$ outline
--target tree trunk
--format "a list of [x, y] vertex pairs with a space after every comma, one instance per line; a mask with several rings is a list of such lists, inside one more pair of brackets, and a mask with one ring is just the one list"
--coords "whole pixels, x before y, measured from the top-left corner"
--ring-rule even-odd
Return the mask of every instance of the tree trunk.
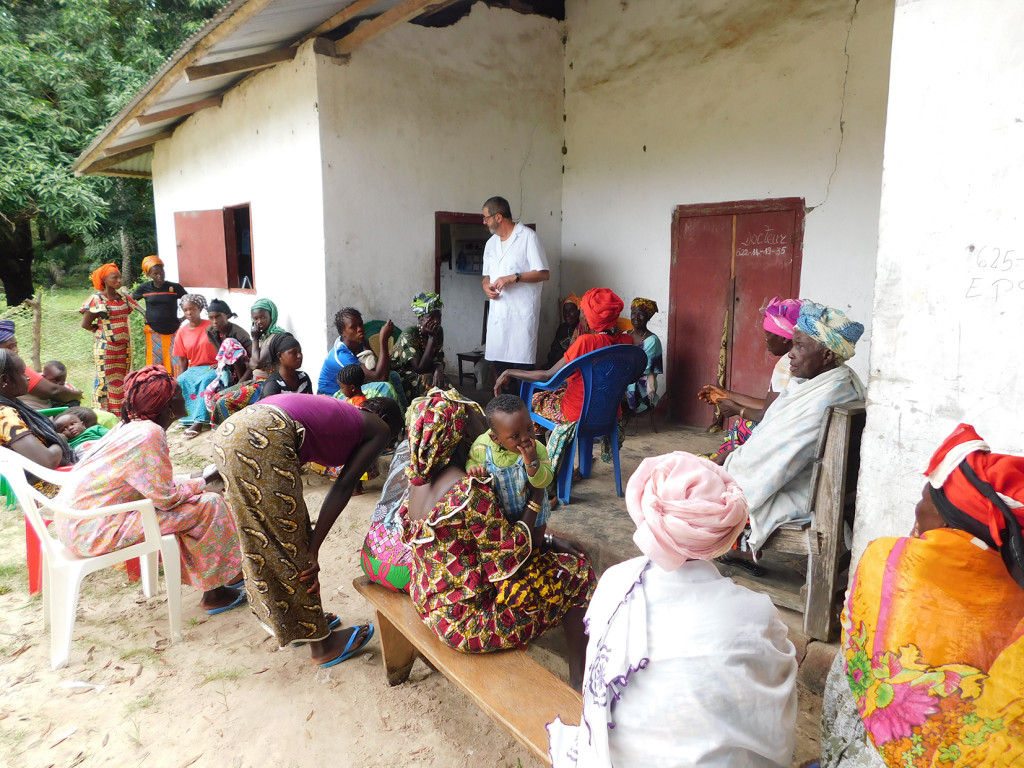
[[3, 284], [8, 306], [16, 306], [33, 297], [33, 285], [31, 269], [34, 255], [30, 219], [18, 219], [15, 224], [13, 230], [5, 224], [0, 225], [0, 280]]
[[[120, 239], [122, 251], [121, 273], [123, 285], [127, 288], [134, 284], [137, 276], [135, 262], [136, 250], [135, 243], [126, 226], [122, 225], [120, 229]], [[127, 200], [128, 192], [124, 178], [117, 177], [114, 182], [117, 189], [117, 199], [123, 202]]]

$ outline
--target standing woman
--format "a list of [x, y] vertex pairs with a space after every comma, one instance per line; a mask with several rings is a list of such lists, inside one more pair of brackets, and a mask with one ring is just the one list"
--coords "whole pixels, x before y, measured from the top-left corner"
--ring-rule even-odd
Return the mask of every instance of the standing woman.
[[276, 305], [270, 299], [261, 299], [253, 304], [250, 311], [252, 323], [251, 334], [251, 353], [249, 359], [249, 367], [239, 383], [221, 392], [217, 397], [211, 416], [212, 424], [219, 424], [244, 408], [258, 401], [261, 396], [263, 385], [273, 369], [268, 347], [269, 343], [275, 335], [285, 333], [285, 329], [277, 325], [278, 313]]
[[142, 262], [142, 270], [150, 279], [140, 284], [131, 294], [132, 298], [137, 301], [145, 300], [146, 309], [145, 341], [146, 357], [146, 365], [162, 364], [166, 370], [172, 371], [172, 351], [175, 333], [180, 323], [178, 316], [178, 302], [187, 292], [180, 284], [165, 280], [165, 271], [163, 263], [157, 255], [149, 255]]
[[201, 318], [201, 311], [207, 307], [206, 298], [199, 294], [185, 294], [180, 303], [185, 319], [176, 335], [174, 346], [174, 359], [177, 378], [185, 399], [187, 415], [179, 420], [188, 427], [184, 434], [187, 439], [196, 437], [210, 420], [203, 394], [207, 385], [216, 378], [216, 361], [217, 349], [209, 340], [207, 332], [211, 325], [210, 321]]
[[81, 326], [94, 334], [94, 357], [96, 368], [94, 399], [99, 408], [120, 415], [123, 396], [123, 382], [131, 367], [132, 351], [129, 320], [132, 309], [144, 314], [144, 310], [135, 300], [121, 292], [121, 275], [117, 266], [111, 262], [103, 265], [92, 273], [91, 279], [96, 292], [87, 299], [80, 310], [83, 315]]
[[[254, 614], [273, 633], [281, 648], [296, 642], [309, 644], [313, 663], [327, 668], [348, 659], [368, 642], [374, 631], [370, 624], [332, 633], [321, 603], [318, 552], [332, 526], [349, 501], [358, 479], [404, 426], [397, 402], [388, 398], [372, 399], [359, 409], [335, 398], [289, 393], [269, 397], [230, 417], [214, 434], [215, 462], [226, 484], [226, 496], [238, 528], [246, 587]], [[301, 467], [305, 462], [345, 466], [324, 499], [315, 525], [312, 529], [302, 493]]]

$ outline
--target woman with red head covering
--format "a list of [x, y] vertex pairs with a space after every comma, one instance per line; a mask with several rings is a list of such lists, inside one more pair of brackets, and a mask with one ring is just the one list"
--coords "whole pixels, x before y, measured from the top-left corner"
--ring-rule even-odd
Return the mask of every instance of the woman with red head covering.
[[[615, 324], [624, 307], [623, 300], [608, 288], [595, 288], [586, 292], [581, 301], [581, 334], [558, 362], [547, 370], [530, 371], [515, 369], [506, 370], [497, 379], [494, 390], [496, 396], [504, 390], [510, 377], [532, 382], [544, 382], [572, 361], [589, 353], [616, 343], [632, 344], [632, 337], [616, 331]], [[569, 377], [564, 387], [552, 392], [537, 392], [533, 398], [533, 411], [557, 423], [577, 422], [581, 413], [585, 394], [582, 376], [578, 372]]]
[[879, 539], [868, 545], [857, 567], [844, 610], [842, 646], [829, 675], [823, 704], [823, 766], [1012, 766], [1024, 761], [1024, 538], [1024, 457], [995, 454], [971, 426], [961, 423], [932, 456], [911, 536]]
[[[241, 580], [241, 556], [234, 522], [222, 495], [207, 490], [207, 483], [219, 478], [210, 470], [197, 477], [173, 477], [166, 435], [167, 426], [187, 413], [182, 392], [175, 380], [161, 366], [148, 366], [127, 376], [121, 422], [82, 456], [56, 500], [78, 510], [146, 499], [153, 500], [162, 534], [175, 534], [181, 552], [182, 580], [204, 592], [200, 604], [211, 615], [244, 604], [245, 593], [236, 588]], [[56, 531], [63, 544], [80, 556], [94, 556], [127, 547], [143, 539], [140, 517], [133, 511], [104, 517], [81, 520], [56, 516]]]
[[121, 292], [121, 275], [117, 265], [111, 263], [103, 265], [92, 273], [91, 279], [96, 292], [87, 299], [80, 310], [83, 316], [81, 326], [94, 334], [94, 358], [97, 370], [94, 394], [95, 403], [104, 410], [120, 415], [124, 379], [131, 367], [132, 352], [129, 319], [133, 309], [145, 315], [144, 309], [131, 297]]

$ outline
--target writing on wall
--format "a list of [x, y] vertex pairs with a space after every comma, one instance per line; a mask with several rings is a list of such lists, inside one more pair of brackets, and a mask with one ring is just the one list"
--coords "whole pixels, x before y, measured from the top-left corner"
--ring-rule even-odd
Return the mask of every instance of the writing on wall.
[[1001, 245], [977, 245], [971, 244], [966, 247], [969, 268], [964, 299], [994, 303], [1011, 300], [1024, 301], [1024, 252]]

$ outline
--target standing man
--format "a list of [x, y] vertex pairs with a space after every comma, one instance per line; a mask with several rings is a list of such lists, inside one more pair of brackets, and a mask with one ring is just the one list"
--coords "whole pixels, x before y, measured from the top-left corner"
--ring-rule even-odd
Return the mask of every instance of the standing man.
[[491, 303], [488, 318], [485, 358], [493, 366], [496, 379], [509, 368], [532, 369], [535, 361], [542, 289], [542, 283], [550, 278], [544, 251], [535, 232], [522, 224], [513, 221], [508, 201], [501, 197], [493, 197], [486, 201], [482, 209], [483, 221], [493, 236], [484, 245], [482, 289]]

